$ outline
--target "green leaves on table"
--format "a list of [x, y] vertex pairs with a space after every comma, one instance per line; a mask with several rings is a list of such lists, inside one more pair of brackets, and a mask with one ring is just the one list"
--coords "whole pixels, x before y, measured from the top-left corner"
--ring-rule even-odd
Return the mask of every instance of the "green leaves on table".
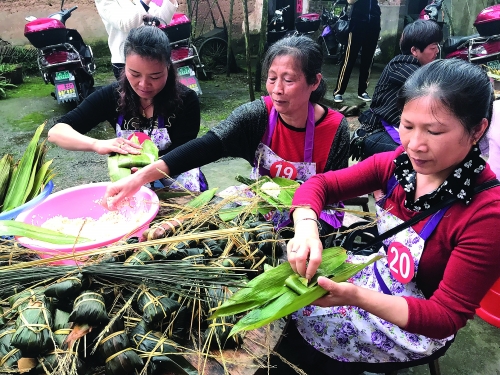
[[[108, 157], [108, 171], [111, 181], [114, 182], [130, 175], [131, 173], [131, 168], [135, 167], [140, 168], [144, 167], [158, 160], [159, 154], [158, 148], [156, 146], [151, 140], [147, 139], [142, 143], [141, 153], [137, 155], [129, 154], [115, 154]], [[133, 136], [130, 140], [137, 144], [140, 144], [137, 136]]]
[[310, 304], [327, 293], [323, 288], [317, 286], [317, 280], [319, 276], [325, 276], [336, 282], [343, 282], [380, 258], [379, 256], [372, 257], [366, 263], [358, 264], [346, 263], [347, 255], [345, 250], [338, 247], [323, 250], [323, 258], [316, 274], [311, 281], [309, 286], [305, 286], [299, 276], [294, 273], [288, 261], [260, 275], [251, 281], [217, 309], [211, 319], [223, 316], [238, 314], [249, 311], [231, 330], [231, 336], [241, 331], [256, 329], [296, 311]]
[[78, 243], [91, 241], [89, 239], [79, 237], [78, 239], [74, 236], [63, 234], [59, 232], [32, 225], [12, 220], [0, 220], [0, 236], [19, 236], [42, 241], [53, 244], [62, 245]]

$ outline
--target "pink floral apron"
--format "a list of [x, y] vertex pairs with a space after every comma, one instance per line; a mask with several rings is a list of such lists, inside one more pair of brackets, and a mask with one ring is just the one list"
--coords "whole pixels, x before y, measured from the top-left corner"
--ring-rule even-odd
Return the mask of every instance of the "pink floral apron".
[[[137, 129], [134, 123], [134, 117], [128, 121], [124, 121], [124, 115], [119, 115], [117, 120], [116, 129], [116, 133], [117, 137], [128, 138], [137, 131], [143, 132], [148, 135], [160, 151], [165, 150], [172, 144], [163, 116], [158, 116], [156, 123], [151, 129]], [[163, 186], [172, 188], [173, 189], [182, 189], [184, 188], [190, 191], [197, 192], [208, 190], [208, 185], [204, 176], [199, 168], [195, 168], [176, 176], [171, 177], [173, 178], [164, 178], [159, 180]]]
[[[272, 137], [278, 121], [278, 114], [276, 110], [273, 106], [270, 112], [269, 119], [269, 124], [264, 135], [263, 140], [259, 144], [255, 154], [254, 166], [251, 173], [251, 178], [256, 179], [260, 176], [271, 176], [271, 170], [275, 168], [275, 174], [279, 172], [279, 177], [283, 177], [303, 182], [316, 174], [316, 163], [313, 162], [313, 155], [315, 124], [314, 107], [312, 103], [308, 104], [308, 115], [306, 125], [306, 129], [304, 151], [304, 162], [290, 162], [286, 161], [277, 155], [270, 147]], [[341, 227], [344, 215], [344, 212], [329, 209], [321, 212], [320, 218], [336, 229]], [[275, 227], [282, 227], [290, 224], [289, 212], [272, 211], [265, 218], [274, 223]], [[333, 205], [336, 207], [344, 207], [342, 203]]]
[[[340, 306], [325, 308], [314, 306], [308, 306], [293, 314], [299, 331], [306, 341], [319, 351], [339, 361], [348, 362], [405, 362], [427, 357], [445, 345], [453, 336], [439, 340], [408, 332], [360, 308], [352, 306]], [[419, 235], [410, 227], [384, 241], [384, 245], [378, 253], [389, 256], [376, 262], [353, 277], [350, 281], [356, 285], [390, 295], [407, 296], [424, 299], [424, 295], [418, 288], [415, 281], [420, 259], [427, 239], [432, 233], [446, 212], [447, 207], [433, 214]], [[376, 207], [378, 219], [378, 230], [381, 234], [403, 222], [400, 219], [382, 209], [385, 199]], [[390, 195], [398, 183], [393, 176], [388, 183], [388, 192], [386, 196]], [[348, 261], [356, 263], [365, 261], [367, 257], [350, 255]]]

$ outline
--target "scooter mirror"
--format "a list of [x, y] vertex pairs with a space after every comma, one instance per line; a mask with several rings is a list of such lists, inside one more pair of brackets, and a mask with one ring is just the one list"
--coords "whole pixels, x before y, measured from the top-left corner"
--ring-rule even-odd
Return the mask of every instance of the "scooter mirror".
[[29, 22], [33, 21], [37, 19], [37, 17], [32, 16], [29, 16], [25, 17], [25, 20]]

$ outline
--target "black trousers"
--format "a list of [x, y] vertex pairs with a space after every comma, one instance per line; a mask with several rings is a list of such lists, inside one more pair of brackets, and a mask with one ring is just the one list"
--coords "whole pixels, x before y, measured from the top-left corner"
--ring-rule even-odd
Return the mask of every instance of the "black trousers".
[[[303, 370], [307, 375], [356, 375], [361, 374], [365, 371], [377, 373], [382, 373], [396, 371], [402, 369], [429, 363], [444, 355], [451, 344], [454, 340], [448, 341], [446, 345], [435, 352], [431, 356], [410, 362], [399, 362], [383, 363], [343, 362], [337, 361], [315, 349], [304, 340], [298, 331], [293, 320], [289, 319], [284, 335], [276, 351], [289, 362]], [[296, 371], [274, 354], [271, 358], [270, 365], [274, 367], [269, 372], [274, 375], [297, 375]]]
[[399, 145], [400, 144], [396, 143], [386, 131], [382, 131], [367, 136], [364, 141], [364, 152], [362, 158], [363, 160], [377, 153], [396, 150]]
[[349, 33], [348, 42], [343, 61], [340, 67], [337, 85], [333, 95], [343, 95], [347, 88], [350, 76], [354, 67], [358, 55], [361, 49], [361, 55], [358, 88], [358, 95], [363, 94], [367, 88], [373, 59], [380, 33], [380, 20], [378, 17], [370, 22], [358, 23], [351, 26], [351, 32]]

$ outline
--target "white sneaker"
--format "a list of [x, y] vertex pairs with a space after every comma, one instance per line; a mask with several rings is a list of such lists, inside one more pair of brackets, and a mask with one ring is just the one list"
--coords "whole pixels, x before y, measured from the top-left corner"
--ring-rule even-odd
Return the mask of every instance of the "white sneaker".
[[339, 103], [343, 102], [343, 96], [338, 94], [336, 95], [334, 95], [334, 102]]
[[363, 94], [359, 95], [358, 94], [358, 98], [366, 102], [370, 102], [372, 100], [370, 96], [365, 92]]

